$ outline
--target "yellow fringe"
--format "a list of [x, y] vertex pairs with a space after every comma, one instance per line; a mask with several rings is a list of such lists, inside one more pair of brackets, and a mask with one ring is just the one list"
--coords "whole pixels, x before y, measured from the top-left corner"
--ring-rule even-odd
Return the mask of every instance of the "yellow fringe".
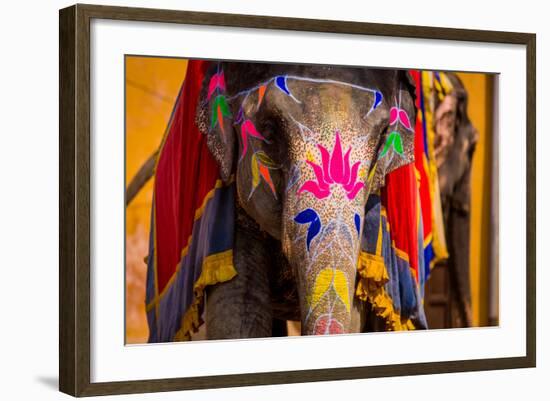
[[[188, 253], [190, 245], [192, 241], [192, 233], [188, 238], [184, 247], [180, 253], [180, 259], [172, 275], [159, 294], [158, 288], [155, 289], [156, 294], [154, 299], [146, 306], [146, 312], [148, 312], [154, 307], [159, 305], [160, 301], [168, 291], [175, 280], [183, 260]], [[201, 218], [208, 203], [215, 195], [215, 191], [225, 186], [231, 185], [234, 181], [234, 175], [231, 175], [227, 183], [224, 183], [220, 178], [216, 182], [214, 188], [209, 191], [204, 197], [200, 207], [195, 212], [194, 217], [193, 228], [196, 221]], [[153, 230], [154, 228], [154, 251], [155, 259], [154, 268], [155, 286], [157, 286], [157, 268], [156, 259], [157, 255], [156, 238], [156, 221]]]
[[208, 256], [203, 262], [201, 274], [194, 284], [193, 288], [194, 298], [192, 304], [183, 316], [180, 328], [174, 337], [174, 341], [188, 341], [191, 337], [191, 333], [196, 332], [203, 322], [200, 316], [199, 311], [204, 299], [204, 291], [206, 286], [228, 281], [234, 277], [237, 273], [233, 264], [233, 251], [229, 250], [224, 252]]
[[370, 302], [376, 314], [384, 319], [387, 331], [392, 331], [415, 330], [414, 325], [410, 319], [406, 320], [402, 320], [400, 314], [394, 310], [393, 303], [390, 297], [385, 290], [384, 285], [390, 280], [382, 256], [361, 252], [359, 256], [358, 267], [359, 279], [356, 290], [356, 295], [359, 299]]
[[370, 254], [365, 252], [361, 252], [358, 261], [358, 272], [360, 276], [356, 290], [356, 296], [363, 301], [367, 300], [369, 294], [373, 294], [380, 288], [382, 288], [388, 282], [389, 278], [385, 267], [383, 258], [381, 256]]

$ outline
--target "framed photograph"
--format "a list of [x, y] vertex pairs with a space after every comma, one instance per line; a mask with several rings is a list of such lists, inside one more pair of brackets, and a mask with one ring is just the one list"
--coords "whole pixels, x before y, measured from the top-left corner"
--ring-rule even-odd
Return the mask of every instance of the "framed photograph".
[[60, 373], [59, 390], [74, 396], [87, 396], [535, 367], [535, 350], [535, 150], [535, 34], [86, 5], [77, 5], [60, 10]]

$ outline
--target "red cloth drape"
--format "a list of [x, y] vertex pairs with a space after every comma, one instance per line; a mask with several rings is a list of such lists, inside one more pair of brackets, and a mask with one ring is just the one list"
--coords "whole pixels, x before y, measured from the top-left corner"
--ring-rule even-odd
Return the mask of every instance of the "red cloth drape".
[[432, 233], [432, 201], [430, 191], [430, 181], [425, 149], [425, 141], [423, 124], [425, 123], [421, 105], [422, 98], [421, 71], [417, 70], [411, 70], [409, 71], [415, 82], [416, 86], [416, 102], [417, 116], [415, 126], [415, 139], [414, 144], [415, 166], [419, 176], [419, 193], [421, 206], [424, 240], [431, 239]]
[[209, 62], [200, 60], [189, 60], [185, 81], [179, 94], [158, 159], [155, 175], [154, 205], [155, 211], [155, 250], [158, 292], [162, 291], [176, 270], [181, 258], [182, 250], [187, 246], [193, 227], [195, 212], [201, 205], [207, 193], [213, 189], [219, 176], [218, 166], [206, 146], [206, 137], [201, 134], [195, 122], [196, 111], [202, 84]]
[[416, 278], [418, 280], [419, 259], [418, 250], [418, 192], [414, 162], [393, 170], [386, 177], [386, 184], [382, 191], [382, 202], [386, 209], [392, 240], [395, 244], [395, 247], [408, 255], [410, 268], [415, 272]]

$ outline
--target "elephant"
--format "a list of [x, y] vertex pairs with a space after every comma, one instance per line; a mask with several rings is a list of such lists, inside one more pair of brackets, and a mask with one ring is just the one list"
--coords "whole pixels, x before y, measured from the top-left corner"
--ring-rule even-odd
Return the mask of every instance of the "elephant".
[[455, 295], [460, 306], [460, 319], [465, 326], [471, 325], [471, 305], [469, 259], [461, 255], [469, 255], [470, 221], [471, 172], [472, 160], [479, 134], [469, 118], [467, 110], [468, 102], [468, 94], [460, 78], [455, 73], [446, 73], [445, 77], [450, 81], [451, 90], [439, 96], [434, 96], [434, 151], [438, 174], [441, 202], [449, 255], [450, 279], [456, 289]]
[[414, 129], [410, 123], [415, 120], [414, 83], [405, 70], [315, 65], [239, 62], [215, 62], [209, 69], [204, 80], [196, 113], [196, 124], [207, 139], [207, 146], [219, 166], [220, 176], [225, 183], [235, 182], [236, 192], [234, 251], [233, 261], [238, 274], [233, 279], [208, 287], [206, 294], [206, 337], [211, 339], [268, 337], [274, 334], [277, 320], [299, 320], [303, 335], [363, 332], [370, 312], [367, 304], [355, 297], [358, 258], [367, 202], [370, 195], [379, 193], [388, 172], [413, 162]]

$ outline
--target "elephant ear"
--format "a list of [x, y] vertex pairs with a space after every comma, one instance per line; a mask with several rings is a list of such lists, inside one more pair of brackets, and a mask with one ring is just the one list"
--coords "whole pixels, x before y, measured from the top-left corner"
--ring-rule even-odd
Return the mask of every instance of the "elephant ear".
[[202, 133], [207, 136], [207, 145], [211, 153], [219, 166], [221, 179], [227, 183], [230, 179], [235, 167], [235, 148], [236, 144], [234, 127], [233, 122], [233, 115], [227, 93], [225, 76], [222, 64], [214, 64], [207, 73], [203, 81], [199, 103], [197, 107], [196, 119], [197, 125]]
[[389, 124], [380, 137], [378, 149], [378, 156], [375, 164], [371, 170], [369, 177], [371, 192], [376, 192], [384, 185], [386, 176], [398, 168], [408, 164], [414, 163], [414, 142], [416, 115], [415, 100], [415, 93], [416, 87], [413, 79], [407, 71], [397, 71], [391, 93], [385, 93], [384, 96], [390, 109], [390, 119]]

